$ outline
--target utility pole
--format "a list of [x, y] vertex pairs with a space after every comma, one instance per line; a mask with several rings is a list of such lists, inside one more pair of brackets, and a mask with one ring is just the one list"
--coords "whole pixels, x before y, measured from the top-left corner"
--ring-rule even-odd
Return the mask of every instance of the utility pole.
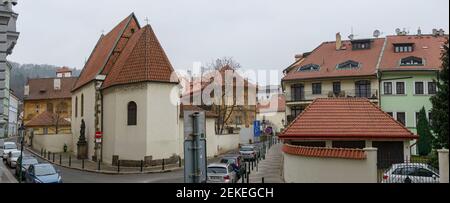
[[206, 153], [206, 127], [205, 112], [188, 112], [186, 111], [184, 115], [184, 122], [185, 130], [184, 128], [185, 138], [184, 149], [185, 165], [185, 169], [184, 173], [185, 179], [185, 183], [201, 183], [206, 182], [207, 178], [206, 163], [207, 154]]

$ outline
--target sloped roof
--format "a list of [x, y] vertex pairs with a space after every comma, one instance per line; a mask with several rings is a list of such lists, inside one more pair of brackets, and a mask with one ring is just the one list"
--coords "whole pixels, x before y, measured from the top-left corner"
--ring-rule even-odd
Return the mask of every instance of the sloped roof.
[[214, 118], [218, 117], [218, 115], [211, 111], [209, 111], [205, 110], [200, 107], [191, 105], [180, 105], [180, 116], [181, 118], [184, 117], [184, 111], [194, 111], [205, 112], [205, 116], [208, 118]]
[[134, 14], [132, 14], [122, 21], [106, 35], [102, 35], [98, 41], [96, 46], [90, 56], [85, 66], [80, 74], [79, 78], [73, 88], [75, 90], [95, 79], [98, 73], [102, 70], [104, 66], [107, 62], [110, 56], [123, 32], [128, 25], [131, 20], [135, 19]]
[[147, 25], [138, 31], [133, 35], [116, 62], [104, 82], [102, 88], [106, 88], [117, 85], [141, 82], [147, 82], [151, 81], [158, 82], [179, 83], [178, 79], [171, 81], [171, 77], [174, 70], [170, 62], [158, 40], [150, 25]]
[[[51, 112], [46, 111], [42, 113], [35, 117], [31, 120], [25, 124], [25, 126], [30, 127], [49, 126], [54, 126], [56, 122], [56, 114], [51, 113]], [[59, 126], [70, 126], [71, 124], [71, 123], [63, 118], [59, 118]]]
[[310, 157], [331, 158], [350, 159], [363, 160], [367, 158], [366, 154], [365, 154], [364, 150], [358, 149], [354, 149], [332, 148], [324, 148], [308, 147], [288, 145], [285, 145], [282, 147], [282, 151], [287, 154], [303, 156]]
[[368, 100], [357, 98], [328, 98], [326, 99], [317, 99], [287, 127], [280, 137], [281, 139], [310, 140], [340, 140], [338, 139], [351, 140], [380, 139], [415, 139], [419, 138], [401, 124]]
[[[294, 64], [295, 69], [306, 65], [315, 64], [320, 66], [320, 70], [318, 71], [305, 72], [291, 71], [283, 78], [284, 81], [288, 80], [322, 78], [358, 76], [363, 76], [376, 75], [377, 70], [376, 69], [385, 39], [380, 38], [378, 39], [370, 39], [372, 42], [371, 48], [363, 50], [352, 50], [352, 45], [351, 41], [342, 41], [342, 50], [336, 50], [336, 42], [327, 42], [323, 43], [318, 47], [299, 64]], [[361, 67], [347, 70], [336, 70], [337, 65], [350, 60], [352, 60], [360, 63]]]
[[[71, 98], [72, 94], [71, 95], [71, 90], [77, 79], [76, 77], [68, 77], [64, 78], [46, 78], [33, 79], [29, 79], [28, 83], [29, 87], [29, 96], [24, 96], [24, 100], [32, 100], [55, 99], [67, 99]], [[61, 86], [60, 90], [54, 90], [54, 80], [59, 79], [61, 82]]]
[[[407, 35], [405, 36], [387, 36], [387, 42], [380, 66], [380, 70], [384, 71], [393, 70], [440, 70], [442, 63], [441, 58], [442, 48], [448, 38], [448, 35], [444, 36], [422, 35], [423, 36], [411, 35]], [[425, 63], [423, 66], [400, 66], [401, 59], [411, 56], [418, 57], [423, 59]], [[407, 44], [409, 43], [414, 44], [414, 51], [409, 53], [395, 53], [394, 44]]]

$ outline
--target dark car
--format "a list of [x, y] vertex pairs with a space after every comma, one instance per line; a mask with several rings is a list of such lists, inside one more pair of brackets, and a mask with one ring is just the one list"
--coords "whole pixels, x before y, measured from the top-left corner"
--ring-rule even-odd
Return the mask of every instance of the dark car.
[[231, 164], [235, 164], [237, 175], [239, 180], [243, 175], [244, 175], [246, 171], [243, 158], [241, 155], [225, 155], [222, 159], [221, 157], [220, 163]]
[[[25, 174], [29, 167], [32, 165], [38, 164], [38, 160], [36, 158], [29, 156], [24, 156], [23, 158], [21, 170], [22, 176], [23, 181], [25, 178]], [[18, 164], [15, 170], [15, 174], [18, 178], [20, 174], [19, 172], [20, 168]], [[19, 157], [18, 162], [19, 163], [21, 162], [22, 158], [23, 157]]]
[[53, 165], [49, 164], [37, 164], [35, 165], [30, 165], [25, 175], [25, 179], [27, 183], [62, 183], [62, 179], [59, 173], [54, 167]]

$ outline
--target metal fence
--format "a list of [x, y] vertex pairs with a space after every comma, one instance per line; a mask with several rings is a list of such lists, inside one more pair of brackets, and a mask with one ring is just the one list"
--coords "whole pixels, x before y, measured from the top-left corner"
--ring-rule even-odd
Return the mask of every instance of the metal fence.
[[379, 159], [377, 164], [378, 166], [378, 173], [377, 175], [379, 183], [439, 183], [439, 170], [432, 166], [428, 158], [412, 157], [404, 160], [392, 159]]

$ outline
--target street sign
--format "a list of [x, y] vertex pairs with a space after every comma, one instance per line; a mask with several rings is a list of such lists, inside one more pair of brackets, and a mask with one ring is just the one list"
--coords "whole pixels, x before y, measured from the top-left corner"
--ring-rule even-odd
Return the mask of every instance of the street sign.
[[95, 137], [95, 139], [96, 143], [100, 144], [102, 142], [102, 138], [103, 134], [102, 132], [96, 132]]
[[193, 119], [192, 115], [194, 115], [194, 113], [198, 113], [197, 120], [198, 118], [199, 125], [200, 125], [197, 133], [199, 134], [201, 139], [206, 139], [206, 121], [205, 112], [203, 111], [198, 112], [196, 111], [185, 111], [184, 114], [184, 139], [187, 140], [191, 140], [194, 138], [192, 137], [193, 131]]
[[260, 137], [261, 135], [261, 122], [259, 121], [254, 121], [254, 136], [256, 137]]
[[[202, 139], [199, 142], [197, 149], [194, 146], [194, 140], [185, 140], [184, 147], [185, 162], [184, 163], [184, 175], [185, 183], [205, 183], [207, 180], [207, 165], [206, 144], [206, 140]], [[198, 153], [197, 157], [194, 157], [196, 153], [195, 154], [196, 149]], [[196, 171], [196, 166], [195, 161], [199, 166]]]

